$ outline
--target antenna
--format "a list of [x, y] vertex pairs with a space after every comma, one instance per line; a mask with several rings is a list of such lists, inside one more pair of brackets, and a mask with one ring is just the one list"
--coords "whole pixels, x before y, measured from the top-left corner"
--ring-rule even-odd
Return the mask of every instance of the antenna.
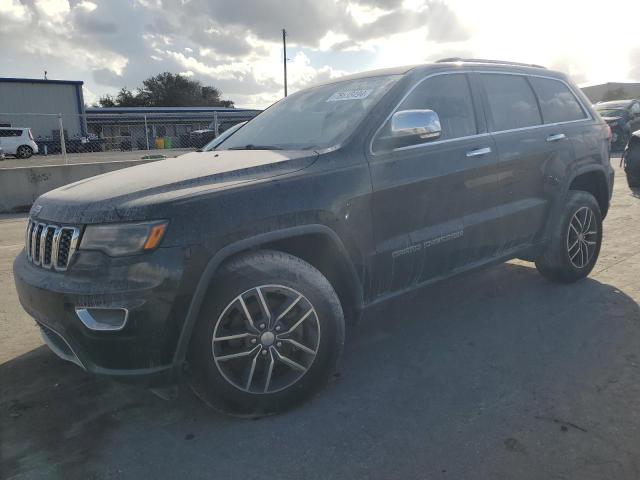
[[287, 97], [287, 63], [286, 42], [286, 30], [282, 29], [283, 50], [284, 56], [283, 54], [284, 66], [284, 96]]

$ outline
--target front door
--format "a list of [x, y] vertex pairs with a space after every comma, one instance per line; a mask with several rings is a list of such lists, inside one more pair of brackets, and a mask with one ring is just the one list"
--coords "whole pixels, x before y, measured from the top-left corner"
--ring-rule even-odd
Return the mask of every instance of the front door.
[[378, 297], [407, 289], [417, 284], [448, 274], [454, 270], [490, 257], [494, 254], [499, 240], [496, 235], [497, 203], [495, 176], [497, 158], [495, 146], [490, 135], [481, 133], [484, 126], [475, 106], [468, 77], [465, 73], [435, 74], [420, 81], [394, 111], [429, 109], [438, 113], [442, 130], [441, 136], [434, 140], [415, 138], [399, 143], [391, 137], [390, 124], [391, 115], [375, 135], [371, 145], [370, 166], [373, 187], [372, 216], [376, 251], [373, 263], [373, 296]]

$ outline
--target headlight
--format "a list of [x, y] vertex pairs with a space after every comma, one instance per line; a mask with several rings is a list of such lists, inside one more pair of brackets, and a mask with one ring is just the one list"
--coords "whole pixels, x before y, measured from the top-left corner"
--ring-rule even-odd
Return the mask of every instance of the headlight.
[[155, 249], [160, 243], [164, 235], [168, 221], [155, 221], [152, 222], [92, 225], [87, 226], [81, 240], [80, 250], [99, 250], [110, 256], [122, 256], [131, 255]]

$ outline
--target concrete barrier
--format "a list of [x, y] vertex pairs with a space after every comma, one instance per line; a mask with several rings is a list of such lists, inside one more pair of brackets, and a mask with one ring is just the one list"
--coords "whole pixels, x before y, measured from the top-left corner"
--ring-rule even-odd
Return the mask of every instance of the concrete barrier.
[[28, 211], [35, 200], [41, 195], [56, 188], [90, 177], [156, 160], [133, 160], [98, 163], [90, 163], [50, 166], [24, 167], [9, 169], [0, 169], [0, 213], [22, 212]]

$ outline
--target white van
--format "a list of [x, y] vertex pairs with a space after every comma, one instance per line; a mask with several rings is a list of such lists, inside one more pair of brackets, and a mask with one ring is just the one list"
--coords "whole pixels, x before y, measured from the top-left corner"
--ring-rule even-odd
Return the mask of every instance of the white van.
[[14, 127], [0, 127], [0, 141], [5, 154], [8, 155], [13, 155], [19, 158], [30, 158], [34, 153], [38, 153], [38, 147], [33, 138], [33, 135], [30, 128]]

